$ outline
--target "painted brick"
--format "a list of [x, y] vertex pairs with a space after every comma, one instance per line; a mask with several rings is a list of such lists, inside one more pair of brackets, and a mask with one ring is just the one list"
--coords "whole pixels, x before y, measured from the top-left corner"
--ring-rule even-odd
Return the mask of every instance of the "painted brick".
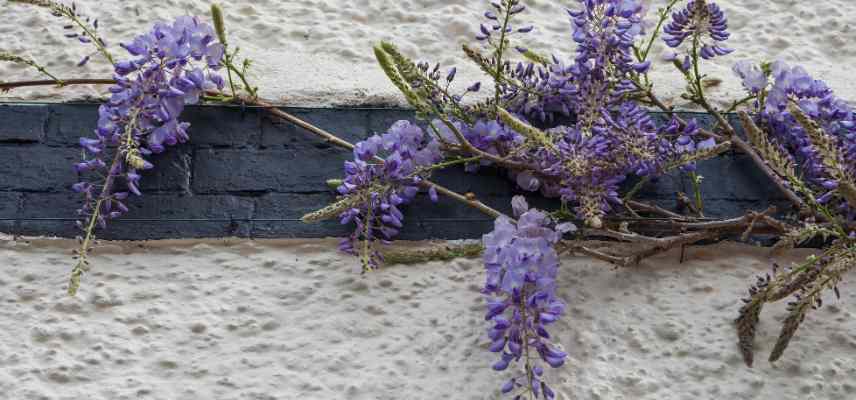
[[[704, 177], [701, 186], [703, 195], [709, 199], [743, 201], [754, 201], [768, 199], [779, 199], [784, 198], [775, 186], [754, 164], [748, 156], [740, 155], [736, 156], [726, 155], [718, 158], [698, 163], [698, 173]], [[691, 188], [689, 181], [685, 185]]]
[[0, 105], [0, 142], [40, 142], [44, 137], [46, 127], [48, 122], [49, 106], [43, 105]]
[[[492, 230], [493, 220], [469, 206], [442, 198], [437, 203], [433, 203], [425, 194], [416, 197], [411, 203], [401, 208], [405, 216], [404, 226], [398, 238], [406, 240], [431, 239], [476, 238]], [[479, 196], [479, 200], [503, 212], [510, 213], [510, 198], [486, 196]]]
[[305, 149], [261, 150], [254, 151], [203, 149], [197, 151], [193, 160], [193, 192], [202, 194], [249, 191], [300, 192], [323, 191], [327, 190], [325, 180], [341, 176], [343, 162], [350, 157], [349, 153], [339, 149], [322, 149], [310, 147]]
[[412, 110], [394, 109], [378, 109], [369, 113], [367, 131], [370, 134], [378, 133], [381, 134], [385, 132], [396, 122], [400, 120], [407, 120], [412, 122], [416, 122], [423, 127], [427, 126], [427, 121], [416, 121], [415, 114]]
[[78, 146], [80, 137], [93, 137], [97, 128], [98, 110], [98, 106], [89, 104], [57, 104], [51, 106], [51, 111], [48, 125], [47, 136], [47, 143], [54, 146]]
[[[191, 142], [151, 158], [157, 168], [145, 172], [141, 187], [147, 195], [127, 201], [132, 212], [112, 224], [102, 237], [116, 239], [145, 239], [179, 237], [217, 237], [221, 236], [300, 237], [343, 236], [352, 228], [332, 221], [310, 226], [294, 221], [253, 223], [227, 220], [253, 217], [295, 219], [334, 200], [323, 181], [342, 175], [342, 162], [351, 157], [349, 151], [337, 149], [292, 124], [272, 121], [262, 109], [233, 107], [188, 107], [183, 117], [191, 122]], [[39, 106], [0, 106], [0, 119], [22, 121], [26, 129], [10, 129], [5, 124], [0, 131], [0, 159], [0, 218], [3, 213], [29, 218], [60, 217], [73, 218], [81, 197], [66, 188], [78, 180], [70, 166], [79, 158], [78, 137], [91, 135], [95, 127], [98, 105], [55, 105]], [[750, 209], [761, 210], [782, 197], [745, 156], [730, 155], [700, 163], [707, 216], [735, 217]], [[446, 200], [434, 205], [423, 193], [406, 209], [406, 227], [399, 238], [408, 239], [479, 237], [493, 228], [491, 219], [465, 205]], [[413, 120], [413, 111], [390, 109], [287, 109], [287, 110], [354, 143], [375, 132], [383, 132], [398, 119]], [[503, 171], [484, 167], [475, 175], [457, 169], [438, 172], [433, 180], [460, 192], [473, 192], [482, 202], [509, 214], [511, 197], [521, 193]], [[648, 184], [636, 197], [675, 211], [675, 191], [692, 192], [689, 180], [677, 172]], [[27, 221], [0, 223], [0, 230], [11, 229], [16, 233], [72, 237], [80, 233], [72, 221]], [[173, 219], [222, 219], [226, 222], [131, 222], [130, 218]], [[553, 209], [558, 201], [525, 193], [532, 206]], [[715, 122], [705, 114], [682, 113], [683, 118], [696, 118], [707, 127]], [[667, 121], [665, 114], [652, 114], [657, 121]]]
[[21, 200], [21, 194], [13, 192], [0, 192], [0, 232], [7, 233], [12, 232], [15, 226], [15, 221], [5, 220], [7, 218], [19, 218], [19, 208]]
[[147, 157], [156, 166], [150, 170], [142, 171], [141, 176], [140, 189], [145, 192], [149, 192], [153, 191], [160, 192], [166, 191], [177, 192], [189, 192], [190, 188], [190, 177], [191, 171], [192, 149], [187, 145], [182, 145], [169, 149], [165, 152]]
[[[368, 118], [367, 111], [356, 109], [308, 109], [284, 108], [283, 110], [296, 116], [301, 119], [342, 138], [352, 143], [359, 141], [369, 136]], [[265, 115], [262, 119], [262, 147], [294, 147], [298, 148], [305, 147], [307, 143], [317, 144], [320, 148], [328, 148], [332, 146], [325, 143], [315, 136], [302, 128], [289, 122], [282, 121]]]
[[[308, 213], [323, 207], [335, 200], [333, 193], [302, 194], [280, 193], [271, 193], [256, 199], [254, 219], [298, 219]], [[349, 227], [341, 225], [336, 219], [310, 224], [306, 224], [300, 221], [253, 221], [252, 237], [319, 237], [342, 236], [349, 234]]]
[[[135, 219], [170, 220], [175, 219], [216, 219], [220, 220], [239, 219], [249, 219], [253, 211], [253, 204], [252, 200], [229, 196], [147, 195], [139, 197], [132, 197], [125, 202], [130, 211], [118, 219], [108, 222], [108, 229], [96, 232], [99, 238], [121, 240], [135, 240], [169, 238], [248, 236], [250, 223], [242, 221], [173, 221], [131, 221]], [[77, 218], [75, 213], [81, 204], [81, 196], [75, 193], [26, 193], [23, 198], [21, 216], [25, 218]], [[81, 233], [73, 221], [22, 221], [20, 233], [28, 235], [45, 235], [67, 237], [75, 237]]]
[[249, 235], [250, 223], [243, 221], [129, 221], [135, 219], [155, 219], [160, 220], [183, 219], [215, 219], [219, 220], [242, 219], [249, 219], [253, 212], [253, 200], [229, 195], [222, 196], [165, 195], [158, 194], [132, 198], [127, 204], [129, 212], [120, 219], [113, 222], [111, 227], [101, 236], [105, 238], [133, 240], [163, 238], [187, 238], [236, 236], [245, 237]]
[[433, 181], [450, 189], [457, 192], [462, 193], [472, 192], [478, 195], [487, 195], [510, 196], [516, 191], [515, 186], [513, 181], [507, 177], [506, 172], [494, 168], [486, 167], [480, 168], [477, 173], [473, 173], [465, 172], [463, 167], [458, 167], [437, 171], [432, 178]]
[[191, 124], [188, 133], [191, 138], [190, 143], [195, 146], [244, 147], [258, 144], [261, 136], [261, 122], [260, 115], [265, 111], [255, 108], [196, 106], [189, 106], [183, 111], [181, 120]]
[[81, 231], [77, 227], [73, 219], [77, 217], [76, 211], [81, 207], [83, 198], [79, 194], [67, 191], [58, 193], [24, 193], [22, 198], [20, 214], [23, 219], [38, 218], [55, 218], [72, 219], [67, 221], [41, 221], [21, 220], [19, 233], [26, 235], [37, 235], [67, 237], [77, 237]]
[[0, 190], [13, 191], [57, 191], [68, 190], [77, 180], [77, 175], [73, 167], [79, 156], [79, 151], [72, 149], [59, 149], [40, 146], [28, 146], [0, 146]]

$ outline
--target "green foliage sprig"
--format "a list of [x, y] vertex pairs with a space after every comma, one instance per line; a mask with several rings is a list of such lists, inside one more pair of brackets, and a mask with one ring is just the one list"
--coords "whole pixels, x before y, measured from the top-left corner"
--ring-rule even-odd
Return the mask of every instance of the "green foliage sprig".
[[[115, 59], [108, 49], [106, 41], [97, 34], [97, 19], [90, 24], [90, 18], [81, 16], [78, 12], [75, 3], [71, 2], [71, 6], [67, 6], [59, 2], [51, 0], [8, 0], [12, 2], [26, 4], [49, 9], [54, 16], [67, 19], [82, 30], [82, 35], [87, 38], [80, 41], [86, 43], [91, 42], [97, 50], [111, 65], [115, 64]], [[68, 34], [69, 37], [77, 37], [77, 34]], [[81, 64], [85, 63], [88, 59], [87, 56]], [[65, 28], [72, 28], [70, 25]]]
[[63, 84], [62, 80], [61, 80], [51, 73], [43, 66], [32, 59], [15, 55], [10, 53], [4, 52], [0, 52], [0, 61], [4, 61], [9, 62], [27, 65], [35, 69], [40, 73], [46, 76], [52, 80], [56, 82], [57, 86], [62, 86]]

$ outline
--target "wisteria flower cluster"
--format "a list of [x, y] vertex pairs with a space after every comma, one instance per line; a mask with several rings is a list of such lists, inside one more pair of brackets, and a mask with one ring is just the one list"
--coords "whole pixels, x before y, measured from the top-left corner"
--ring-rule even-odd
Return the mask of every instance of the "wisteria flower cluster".
[[[140, 195], [139, 184], [142, 171], [154, 167], [145, 157], [164, 151], [166, 147], [187, 141], [189, 124], [179, 120], [185, 105], [197, 103], [205, 91], [220, 90], [225, 82], [217, 73], [223, 56], [223, 46], [215, 40], [213, 28], [197, 17], [178, 17], [173, 23], [157, 23], [149, 33], [138, 36], [130, 43], [122, 45], [133, 58], [115, 63], [116, 84], [110, 88], [111, 99], [99, 108], [99, 115], [95, 138], [82, 137], [79, 141], [87, 156], [74, 167], [83, 177], [93, 177], [75, 184], [73, 188], [84, 196], [85, 201], [78, 213], [81, 219], [79, 224], [85, 233], [84, 244], [79, 254], [78, 266], [74, 269], [70, 291], [74, 292], [86, 267], [86, 254], [95, 226], [105, 227], [107, 220], [119, 217], [128, 210], [123, 202], [130, 193]], [[105, 179], [95, 178], [99, 170]], [[114, 160], [108, 166], [108, 155]]]
[[481, 66], [483, 70], [494, 78], [496, 95], [494, 102], [503, 102], [509, 110], [526, 118], [546, 122], [553, 121], [557, 115], [570, 116], [572, 105], [563, 90], [569, 73], [557, 58], [553, 57], [552, 63], [521, 45], [512, 46], [514, 50], [527, 59], [513, 64], [504, 57], [512, 50], [511, 40], [517, 35], [525, 35], [534, 31], [534, 25], [513, 26], [511, 18], [525, 11], [527, 7], [520, 1], [491, 2], [492, 8], [484, 13], [485, 22], [479, 26], [480, 33], [475, 36], [476, 40], [483, 43], [485, 49], [492, 52], [492, 57], [484, 56], [474, 50], [467, 48], [468, 55]]
[[[471, 125], [464, 122], [455, 120], [448, 125], [436, 119], [431, 122], [431, 127], [437, 134], [437, 142], [442, 143], [455, 143], [458, 139], [453, 131], [459, 132], [467, 142], [480, 151], [500, 157], [509, 155], [512, 149], [523, 144], [524, 140], [523, 136], [494, 119], [489, 120], [481, 119], [477, 120]], [[477, 162], [469, 163], [464, 167], [467, 172], [477, 172], [480, 166], [493, 165], [490, 160], [481, 160]]]
[[490, 351], [500, 353], [500, 360], [493, 365], [493, 369], [500, 371], [506, 370], [512, 361], [523, 361], [522, 372], [513, 376], [500, 390], [504, 393], [530, 394], [536, 398], [553, 399], [556, 394], [543, 379], [543, 369], [535, 355], [550, 367], [557, 368], [565, 363], [568, 354], [552, 342], [547, 327], [560, 318], [566, 306], [556, 295], [556, 280], [560, 260], [554, 247], [563, 234], [576, 229], [571, 223], [560, 224], [553, 228], [551, 218], [539, 210], [530, 209], [523, 196], [516, 196], [512, 202], [514, 213], [518, 220], [514, 221], [505, 216], [496, 219], [494, 231], [484, 236], [484, 260], [487, 278], [483, 292], [487, 297], [488, 310], [485, 318], [493, 324], [488, 333], [492, 343], [489, 347]]
[[[733, 71], [741, 78], [747, 91], [757, 96], [756, 105], [758, 112], [755, 121], [769, 133], [768, 140], [790, 160], [799, 164], [804, 180], [822, 194], [816, 199], [819, 204], [828, 206], [839, 212], [848, 220], [853, 221], [856, 216], [856, 189], [853, 178], [856, 174], [856, 117], [852, 108], [849, 104], [835, 95], [825, 82], [813, 78], [801, 66], [790, 66], [780, 61], [760, 66], [747, 61], [736, 64]], [[810, 129], [800, 122], [800, 114], [804, 114], [818, 129]]]
[[[824, 292], [830, 291], [840, 298], [839, 286], [845, 274], [854, 268], [856, 257], [856, 237], [852, 224], [856, 215], [856, 123], [851, 106], [836, 96], [824, 82], [813, 78], [801, 67], [779, 62], [758, 64], [741, 60], [733, 69], [754, 101], [755, 118], [751, 118], [746, 114], [741, 115], [749, 138], [758, 152], [787, 185], [802, 198], [812, 217], [809, 222], [792, 229], [780, 242], [779, 247], [791, 247], [814, 238], [821, 238], [829, 243], [820, 257], [811, 256], [802, 265], [783, 269], [774, 266], [772, 273], [759, 277], [752, 286], [736, 321], [741, 352], [747, 365], [751, 366], [754, 360], [753, 348], [756, 329], [764, 305], [789, 298], [788, 317], [784, 320], [780, 334], [769, 357], [771, 363], [781, 357], [808, 313], [822, 306]], [[818, 224], [815, 218], [822, 220], [826, 224]]]
[[[481, 160], [468, 166], [491, 165], [507, 168], [520, 189], [562, 199], [562, 203], [576, 206], [576, 216], [592, 228], [605, 228], [604, 216], [628, 205], [618, 192], [628, 176], [654, 177], [677, 167], [690, 175], [696, 187], [697, 212], [701, 215], [702, 197], [697, 185], [701, 178], [695, 173], [696, 162], [722, 153], [734, 145], [742, 151], [760, 155], [767, 161], [759, 165], [770, 175], [780, 173], [797, 186], [799, 178], [792, 165], [803, 159], [808, 179], [825, 194], [813, 197], [813, 188], [802, 191], [824, 212], [826, 203], [833, 201], [841, 212], [848, 199], [856, 199], [853, 183], [853, 114], [845, 104], [832, 96], [826, 86], [807, 77], [804, 71], [778, 64], [759, 66], [741, 62], [735, 67], [751, 97], [734, 103], [731, 110], [754, 99], [759, 112], [759, 123], [774, 132], [748, 145], [736, 136], [730, 123], [704, 98], [707, 76], [700, 70], [701, 61], [730, 54], [733, 50], [724, 46], [729, 36], [727, 18], [717, 4], [704, 0], [692, 0], [672, 14], [676, 0], [660, 11], [660, 22], [649, 40], [642, 40], [644, 6], [637, 0], [579, 0], [581, 8], [569, 11], [578, 49], [572, 61], [566, 64], [557, 57], [543, 57], [522, 46], [511, 46], [512, 34], [533, 32], [533, 28], [512, 29], [511, 17], [525, 10], [520, 1], [494, 2], [476, 38], [488, 52], [464, 46], [464, 51], [494, 82], [495, 96], [473, 105], [464, 105], [454, 96], [436, 96], [443, 91], [422, 92], [425, 80], [409, 60], [387, 42], [375, 49], [383, 69], [422, 117], [436, 118], [431, 125], [444, 150], [474, 154]], [[676, 50], [688, 43], [685, 54], [669, 56], [688, 83], [687, 99], [705, 108], [719, 121], [713, 131], [703, 129], [694, 121], [675, 116], [664, 125], [655, 123], [644, 106], [656, 106], [671, 114], [672, 110], [655, 96], [647, 74], [652, 65], [647, 55], [662, 26], [662, 41]], [[504, 370], [519, 353], [518, 331], [524, 311], [515, 311], [511, 318], [499, 314], [509, 302], [492, 301], [489, 316], [498, 318], [491, 332], [492, 350], [504, 352], [496, 368]], [[515, 286], [501, 286], [524, 279], [512, 269], [505, 271], [491, 262], [495, 242], [508, 239], [520, 226], [501, 216], [494, 233], [485, 237], [488, 290], [504, 290], [516, 305]], [[504, 393], [525, 386], [534, 395], [531, 370], [526, 377], [516, 377], [503, 388]], [[520, 254], [549, 254], [549, 245], [520, 241]], [[848, 244], [854, 237], [842, 228], [832, 236]], [[559, 116], [571, 118], [571, 122], [545, 129], [535, 128], [560, 120]], [[826, 263], [839, 266], [846, 252], [842, 250]], [[514, 64], [508, 58], [511, 47], [525, 59]], [[609, 232], [608, 236], [633, 241], [619, 232]], [[601, 258], [620, 263], [625, 262], [599, 253]], [[745, 237], [760, 216], [756, 212]], [[809, 236], [809, 228], [793, 236]], [[831, 287], [829, 281], [816, 287]], [[805, 293], [811, 285], [802, 284]], [[754, 139], [763, 135], [749, 133]]]
[[[353, 151], [354, 160], [345, 162], [345, 177], [337, 190], [342, 199], [329, 207], [304, 216], [303, 220], [307, 222], [319, 221], [337, 214], [342, 224], [355, 223], [355, 231], [341, 242], [340, 251], [360, 256], [364, 272], [373, 269], [384, 259], [375, 246], [377, 241], [387, 241], [398, 235], [403, 225], [404, 216], [399, 207], [410, 202], [419, 193], [419, 185], [430, 173], [435, 163], [442, 159], [438, 141], [428, 140], [421, 127], [403, 120], [393, 124], [387, 132], [381, 135], [374, 135], [356, 144]], [[429, 196], [434, 201], [438, 200], [436, 189], [432, 186], [429, 190]]]
[[730, 54], [734, 50], [721, 45], [731, 36], [728, 30], [727, 19], [724, 13], [716, 3], [705, 0], [690, 0], [685, 7], [672, 15], [672, 19], [664, 28], [664, 41], [669, 47], [678, 48], [686, 39], [691, 39], [693, 52], [697, 52], [703, 59], [711, 59], [715, 57]]
[[[559, 194], [565, 202], [577, 204], [578, 215], [590, 225], [600, 227], [604, 215], [621, 203], [618, 193], [619, 186], [629, 175], [653, 176], [665, 171], [670, 163], [692, 170], [694, 154], [697, 158], [707, 157], [716, 144], [711, 138], [695, 140], [695, 123], [684, 126], [674, 123], [657, 128], [645, 109], [627, 95], [637, 90], [631, 78], [650, 69], [650, 62], [634, 59], [632, 49], [639, 35], [643, 32], [640, 1], [581, 1], [583, 8], [569, 11], [574, 27], [573, 39], [578, 43], [577, 54], [572, 65], [566, 68], [555, 62], [551, 69], [565, 74], [547, 76], [553, 87], [561, 87], [560, 92], [576, 117], [574, 126], [560, 126], [547, 132], [555, 146], [552, 150], [539, 148], [527, 156], [548, 179], [522, 174], [526, 179], [517, 183], [525, 190], [540, 189], [545, 195]], [[558, 82], [554, 76], [563, 76]]]

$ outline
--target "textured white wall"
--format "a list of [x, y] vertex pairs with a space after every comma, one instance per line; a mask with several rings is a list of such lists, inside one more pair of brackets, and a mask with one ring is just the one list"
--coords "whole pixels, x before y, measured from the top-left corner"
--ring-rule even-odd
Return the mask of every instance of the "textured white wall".
[[[472, 64], [463, 57], [459, 44], [472, 41], [488, 1], [456, 0], [311, 0], [226, 1], [227, 21], [232, 41], [256, 62], [253, 75], [264, 97], [292, 105], [371, 104], [396, 103], [401, 100], [374, 63], [370, 46], [380, 40], [392, 40], [413, 57], [459, 66], [459, 85], [483, 78]], [[855, 2], [851, 0], [832, 0], [821, 2], [790, 0], [719, 0], [729, 18], [733, 38], [727, 43], [739, 51], [707, 66], [705, 70], [715, 77], [730, 78], [730, 65], [744, 57], [757, 60], [778, 58], [804, 64], [809, 71], [828, 81], [845, 99], [856, 90], [856, 85], [847, 72], [856, 55]], [[84, 70], [73, 66], [89, 49], [63, 37], [62, 22], [50, 16], [48, 11], [0, 0], [0, 37], [4, 38], [0, 49], [29, 55], [46, 64], [60, 75], [107, 76], [111, 70], [103, 63], [94, 62]], [[99, 18], [104, 36], [112, 41], [111, 48], [117, 55], [123, 52], [118, 43], [146, 29], [155, 21], [187, 13], [207, 16], [209, 0], [169, 0], [153, 2], [148, 0], [79, 0], [77, 5], [88, 14]], [[521, 24], [533, 23], [537, 29], [526, 37], [526, 45], [534, 49], [568, 55], [573, 49], [565, 6], [576, 7], [577, 1], [529, 0], [529, 12], [521, 15]], [[37, 90], [18, 90], [0, 97], [49, 100], [97, 96], [100, 92], [91, 88], [64, 89], [61, 93], [41, 88]], [[665, 98], [676, 97], [683, 87], [669, 65], [660, 62], [653, 73]], [[35, 77], [34, 72], [6, 64], [0, 64], [0, 79], [11, 80]], [[739, 84], [732, 81], [713, 91], [714, 100], [725, 101], [741, 95]], [[650, 0], [653, 10], [665, 4], [667, 0]]]

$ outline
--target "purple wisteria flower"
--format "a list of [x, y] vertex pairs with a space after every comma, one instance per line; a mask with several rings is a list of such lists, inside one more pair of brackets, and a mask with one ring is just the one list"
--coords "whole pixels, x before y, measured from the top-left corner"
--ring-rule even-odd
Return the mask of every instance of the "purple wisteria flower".
[[[403, 120], [393, 124], [387, 132], [381, 135], [374, 135], [356, 144], [354, 150], [354, 160], [345, 162], [344, 168], [346, 176], [338, 190], [339, 194], [352, 200], [348, 209], [339, 215], [341, 224], [355, 223], [355, 231], [341, 242], [340, 250], [350, 254], [361, 256], [364, 271], [374, 269], [382, 260], [382, 256], [373, 245], [376, 240], [386, 241], [397, 235], [403, 226], [404, 215], [399, 207], [410, 202], [419, 191], [419, 185], [430, 172], [428, 168], [441, 159], [439, 142], [426, 140], [426, 136], [421, 127]], [[428, 193], [435, 202], [437, 195], [433, 186]]]
[[[548, 129], [543, 140], [533, 142], [495, 120], [477, 120], [473, 125], [455, 121], [456, 128], [478, 149], [512, 159], [531, 168], [527, 171], [513, 171], [508, 174], [524, 191], [539, 191], [547, 197], [560, 197], [565, 202], [574, 204], [578, 216], [592, 226], [600, 226], [604, 215], [620, 204], [619, 187], [629, 175], [654, 176], [663, 172], [666, 166], [689, 158], [688, 154], [710, 149], [716, 144], [713, 139], [696, 139], [698, 128], [694, 123], [684, 126], [675, 121], [661, 127], [656, 125], [646, 110], [630, 96], [638, 90], [633, 80], [650, 69], [650, 62], [638, 62], [633, 52], [635, 42], [644, 31], [642, 2], [638, 0], [579, 0], [580, 9], [568, 10], [577, 47], [575, 58], [567, 65], [554, 56], [550, 63], [518, 63], [516, 68], [506, 67], [504, 72], [516, 83], [500, 85], [502, 100], [511, 114], [524, 123], [554, 121], [558, 115], [573, 116], [573, 123]], [[705, 6], [718, 25], [722, 16], [718, 8]], [[450, 132], [440, 125], [441, 136], [455, 142]], [[685, 160], [684, 171], [692, 171], [696, 165]], [[471, 171], [479, 165], [469, 165]], [[544, 146], [545, 139], [552, 146]]]
[[[480, 25], [476, 38], [496, 54], [501, 46], [503, 50], [504, 64], [499, 68], [509, 79], [498, 80], [496, 89], [509, 110], [526, 118], [546, 122], [552, 121], [555, 114], [570, 115], [570, 106], [562, 94], [564, 67], [554, 58], [555, 65], [544, 65], [540, 63], [519, 61], [515, 64], [506, 60], [512, 49], [519, 53], [532, 55], [527, 48], [520, 46], [512, 46], [511, 40], [514, 36], [531, 33], [535, 28], [531, 25], [516, 26], [511, 23], [512, 18], [505, 20], [506, 15], [511, 17], [527, 10], [520, 0], [507, 0], [492, 3], [493, 8], [484, 13], [485, 22]], [[490, 56], [486, 66], [493, 70], [497, 69], [496, 60]], [[502, 33], [502, 28], [505, 22], [506, 30]]]
[[558, 194], [564, 201], [576, 203], [579, 216], [595, 226], [599, 225], [602, 215], [612, 209], [612, 204], [619, 204], [618, 187], [628, 174], [649, 175], [658, 170], [659, 157], [663, 147], [656, 127], [646, 110], [624, 96], [636, 89], [630, 77], [648, 70], [650, 63], [637, 63], [632, 54], [634, 41], [642, 31], [641, 2], [632, 0], [579, 0], [583, 8], [569, 11], [574, 29], [573, 37], [578, 45], [576, 56], [571, 66], [563, 68], [562, 93], [576, 118], [574, 126], [561, 126], [549, 131], [559, 151], [549, 154], [542, 149], [528, 156], [538, 164], [537, 169], [554, 178], [537, 185], [545, 195]]
[[795, 102], [804, 113], [818, 124], [828, 134], [833, 138], [833, 142], [842, 156], [838, 162], [848, 176], [856, 176], [856, 115], [849, 104], [835, 95], [825, 82], [813, 78], [804, 68], [777, 61], [764, 68], [744, 63], [734, 67], [740, 77], [746, 75], [745, 71], [764, 71], [764, 79], [757, 78], [757, 86], [744, 84], [751, 93], [764, 92], [764, 103], [758, 105], [760, 110], [757, 119], [760, 125], [766, 127], [771, 136], [770, 140], [800, 165], [802, 175], [823, 194], [817, 200], [823, 204], [829, 203], [840, 211], [850, 220], [856, 219], [856, 211], [847, 206], [846, 201], [833, 201], [835, 191], [838, 187], [838, 181], [831, 176], [823, 160], [823, 156], [802, 127], [788, 110], [788, 102]]
[[[470, 125], [461, 121], [452, 121], [452, 125], [463, 135], [465, 139], [478, 149], [494, 155], [505, 156], [514, 147], [522, 144], [523, 138], [520, 134], [512, 130], [495, 120], [480, 120]], [[459, 141], [450, 128], [439, 120], [434, 120], [430, 123], [438, 133], [441, 140], [447, 143], [455, 144]], [[470, 163], [465, 166], [466, 172], [476, 172], [480, 166], [487, 166], [493, 164], [488, 160], [482, 160], [478, 163]]]
[[571, 68], [554, 56], [548, 65], [537, 65], [533, 62], [518, 62], [515, 68], [509, 71], [509, 76], [520, 84], [518, 85], [501, 85], [502, 98], [507, 104], [508, 110], [531, 121], [539, 121], [543, 123], [550, 123], [561, 117], [571, 117], [573, 108], [572, 98], [573, 91], [572, 82], [573, 78]]
[[[479, 32], [476, 37], [477, 40], [486, 42], [499, 41], [498, 37], [503, 35], [503, 20], [505, 15], [513, 16], [526, 10], [526, 6], [519, 0], [503, 0], [499, 1], [491, 2], [493, 9], [485, 12], [484, 16], [487, 21], [479, 26]], [[516, 33], [530, 33], [534, 28], [530, 25], [518, 27], [512, 26], [510, 23], [505, 25], [505, 30], [504, 35], [507, 36]]]
[[[662, 146], [659, 152], [662, 155], [660, 160], [674, 160], [683, 155], [711, 149], [716, 146], [716, 142], [714, 138], [701, 139], [698, 134], [700, 131], [697, 121], [694, 119], [689, 120], [686, 125], [682, 125], [675, 117], [667, 124], [659, 128], [659, 136], [663, 138]], [[696, 162], [690, 162], [680, 166], [680, 169], [686, 172], [692, 172], [696, 171]], [[674, 140], [669, 140], [665, 138], [674, 138]]]
[[672, 14], [672, 19], [663, 29], [664, 35], [663, 39], [669, 47], [677, 48], [689, 38], [693, 41], [693, 48], [698, 47], [698, 54], [705, 59], [711, 59], [715, 57], [730, 54], [733, 50], [722, 45], [730, 36], [728, 30], [727, 19], [724, 13], [716, 3], [705, 0], [690, 0], [684, 8]]
[[[530, 210], [524, 198], [518, 195], [511, 201], [517, 222], [503, 216], [496, 219], [494, 231], [484, 236], [483, 241], [485, 247], [484, 258], [487, 277], [483, 292], [486, 296], [488, 310], [485, 318], [493, 324], [488, 333], [491, 343], [489, 350], [500, 354], [500, 359], [493, 366], [493, 370], [502, 371], [508, 368], [511, 362], [537, 355], [545, 363], [554, 368], [562, 367], [568, 354], [551, 341], [547, 326], [555, 322], [564, 313], [565, 305], [556, 295], [556, 280], [559, 264], [559, 258], [554, 247], [564, 233], [574, 230], [574, 225], [567, 223], [551, 228], [552, 220], [544, 213], [534, 209]], [[553, 399], [556, 395], [543, 379], [543, 369], [536, 359], [527, 359], [522, 373], [513, 376], [501, 389], [501, 393], [528, 392], [538, 398]]]
[[733, 66], [732, 70], [741, 78], [741, 82], [745, 89], [752, 94], [757, 94], [762, 90], [766, 88], [768, 84], [768, 76], [757, 64], [747, 60], [743, 60], [738, 62]]
[[152, 164], [144, 158], [151, 154], [163, 152], [166, 147], [187, 141], [189, 124], [178, 120], [186, 104], [197, 103], [204, 91], [220, 90], [223, 86], [223, 79], [217, 74], [223, 55], [223, 46], [215, 40], [213, 28], [195, 17], [178, 17], [173, 23], [157, 23], [151, 31], [135, 38], [132, 43], [121, 45], [135, 58], [115, 63], [116, 84], [110, 88], [111, 99], [100, 107], [95, 138], [80, 138], [80, 144], [86, 155], [85, 159], [75, 165], [75, 169], [85, 177], [92, 176], [89, 172], [108, 169], [105, 157], [114, 158], [103, 182], [84, 181], [74, 185], [73, 189], [83, 194], [86, 200], [83, 206], [78, 212], [81, 218], [94, 218], [101, 227], [106, 226], [106, 220], [118, 217], [128, 209], [123, 203], [129, 192], [139, 196], [140, 171], [152, 168]]
[[[554, 146], [551, 150], [529, 142], [519, 133], [492, 120], [480, 121], [470, 125], [456, 122], [456, 127], [476, 147], [492, 154], [511, 157], [517, 162], [531, 166], [531, 171], [514, 171], [510, 174], [520, 188], [527, 191], [539, 191], [547, 197], [561, 197], [563, 201], [576, 204], [577, 215], [594, 226], [600, 225], [603, 215], [622, 202], [618, 194], [619, 186], [629, 175], [648, 176], [660, 173], [666, 163], [674, 161], [682, 155], [711, 147], [714, 143], [710, 140], [695, 140], [697, 128], [693, 125], [679, 129], [677, 125], [658, 128], [645, 109], [627, 96], [637, 90], [632, 79], [650, 68], [650, 62], [638, 62], [633, 54], [634, 42], [645, 30], [642, 22], [643, 6], [639, 0], [578, 0], [582, 8], [568, 11], [573, 27], [573, 39], [577, 44], [576, 55], [571, 63], [565, 64], [555, 57], [547, 66], [531, 63], [518, 63], [516, 68], [506, 68], [506, 73], [517, 83], [499, 86], [509, 112], [523, 122], [533, 121], [550, 122], [560, 115], [572, 115], [576, 121], [568, 126], [558, 126], [545, 132]], [[441, 136], [453, 139], [450, 132], [440, 127]], [[684, 167], [689, 170], [695, 166], [691, 164]]]

